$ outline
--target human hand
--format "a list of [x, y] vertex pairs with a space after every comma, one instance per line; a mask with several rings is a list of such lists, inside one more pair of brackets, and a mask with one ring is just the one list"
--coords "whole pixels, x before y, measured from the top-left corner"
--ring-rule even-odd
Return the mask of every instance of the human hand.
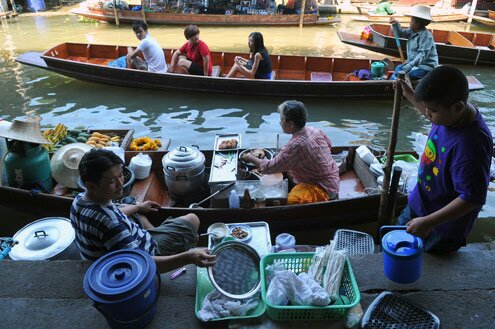
[[242, 159], [243, 160], [246, 162], [253, 162], [254, 159], [256, 159], [253, 155], [249, 154], [243, 154]]
[[138, 205], [138, 212], [143, 213], [147, 213], [151, 211], [157, 211], [160, 207], [160, 205], [156, 202], [148, 200]]
[[175, 69], [175, 66], [169, 65], [167, 69], [168, 74], [169, 73], [173, 73]]
[[398, 21], [393, 17], [391, 17], [389, 21], [390, 24], [393, 25], [398, 23]]
[[209, 250], [206, 248], [194, 248], [187, 251], [190, 263], [194, 264], [199, 267], [204, 267], [211, 266], [215, 264], [216, 255], [213, 255], [209, 254]]
[[404, 79], [398, 77], [394, 82], [393, 85], [394, 90], [399, 83], [402, 89], [402, 92], [404, 96], [408, 95], [412, 95], [414, 94], [414, 90], [412, 86], [412, 84], [408, 75], [406, 74]]
[[407, 227], [406, 232], [407, 232], [415, 236], [420, 237], [424, 239], [430, 234], [433, 229], [433, 227], [429, 222], [427, 217], [417, 217], [409, 221], [406, 225]]

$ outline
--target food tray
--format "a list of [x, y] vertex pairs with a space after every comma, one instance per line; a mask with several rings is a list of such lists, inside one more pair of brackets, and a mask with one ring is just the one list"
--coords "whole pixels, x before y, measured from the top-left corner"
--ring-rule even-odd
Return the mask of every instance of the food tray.
[[216, 151], [213, 153], [211, 170], [209, 179], [209, 183], [216, 183], [231, 182], [236, 181], [237, 169], [237, 163], [238, 165], [237, 156], [237, 151], [228, 151], [224, 150], [222, 151]]
[[307, 272], [312, 260], [314, 253], [294, 253], [285, 252], [281, 253], [269, 254], [262, 258], [260, 263], [261, 269], [261, 289], [263, 302], [266, 304], [268, 316], [273, 320], [279, 321], [296, 320], [319, 320], [340, 319], [345, 317], [350, 309], [357, 305], [360, 300], [360, 293], [352, 269], [350, 262], [346, 258], [340, 289], [340, 295], [346, 296], [349, 300], [349, 304], [341, 305], [343, 304], [324, 306], [303, 306], [287, 305], [283, 306], [271, 304], [266, 297], [268, 286], [266, 267], [275, 263], [283, 263], [286, 267], [297, 275], [302, 272]]
[[370, 234], [352, 230], [340, 229], [336, 231], [334, 236], [335, 250], [340, 250], [345, 249], [349, 255], [362, 254], [370, 254], [374, 253], [374, 241]]
[[[199, 316], [199, 312], [203, 306], [203, 302], [205, 298], [214, 288], [208, 276], [207, 268], [201, 268], [197, 267], [197, 282], [196, 286], [195, 307], [195, 313], [197, 318], [201, 320]], [[221, 318], [213, 319], [209, 321], [212, 321], [236, 320], [243, 319], [254, 318], [262, 316], [266, 310], [266, 305], [261, 299], [256, 309], [249, 310], [246, 315], [242, 316], [233, 316]]]
[[[241, 135], [239, 134], [217, 134], [215, 138], [214, 146], [214, 150], [217, 151], [228, 151], [237, 150], [240, 148], [241, 142]], [[237, 147], [229, 149], [219, 149], [219, 145], [224, 141], [229, 140], [232, 139], [236, 139], [237, 141]]]
[[[234, 226], [242, 224], [250, 227], [252, 232], [252, 237], [247, 244], [254, 248], [258, 253], [262, 257], [267, 254], [271, 252], [272, 248], [271, 241], [270, 230], [268, 224], [265, 222], [259, 221], [261, 222], [236, 223], [228, 224], [227, 225], [229, 229]], [[210, 234], [208, 241], [208, 248], [212, 249], [217, 245]]]
[[411, 328], [434, 329], [440, 328], [440, 322], [439, 318], [430, 312], [395, 293], [385, 291], [380, 294], [370, 305], [364, 315], [361, 324], [362, 328], [372, 329], [399, 328]]

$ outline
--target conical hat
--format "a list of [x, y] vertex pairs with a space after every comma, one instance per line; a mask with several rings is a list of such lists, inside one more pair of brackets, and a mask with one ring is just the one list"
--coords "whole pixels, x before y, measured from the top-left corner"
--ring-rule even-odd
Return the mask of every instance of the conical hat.
[[426, 6], [414, 6], [410, 14], [403, 14], [406, 16], [410, 16], [419, 18], [424, 19], [430, 21], [432, 21], [431, 13], [430, 12], [430, 8]]
[[41, 118], [38, 116], [23, 116], [14, 119], [12, 123], [8, 125], [0, 125], [0, 137], [3, 137], [16, 140], [40, 144], [50, 144], [51, 142], [46, 139], [41, 132], [40, 125]]
[[77, 180], [79, 176], [78, 166], [84, 154], [91, 150], [91, 146], [84, 143], [72, 143], [64, 146], [55, 152], [51, 159], [51, 168], [53, 177], [57, 183], [70, 188], [77, 188]]

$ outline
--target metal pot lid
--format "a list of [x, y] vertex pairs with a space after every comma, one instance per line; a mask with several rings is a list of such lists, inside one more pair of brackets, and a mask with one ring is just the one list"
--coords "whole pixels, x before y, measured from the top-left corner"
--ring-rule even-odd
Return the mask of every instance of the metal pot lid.
[[383, 250], [390, 254], [397, 256], [404, 257], [410, 257], [422, 252], [423, 247], [423, 243], [422, 239], [412, 235], [408, 233], [404, 230], [396, 230], [388, 233], [383, 237], [382, 242], [382, 246]]
[[216, 264], [208, 268], [208, 274], [211, 282], [216, 289], [222, 294], [228, 297], [236, 299], [242, 299], [249, 298], [256, 294], [260, 289], [261, 283], [260, 266], [259, 268], [260, 257], [254, 248], [242, 242], [234, 241], [228, 241], [218, 244], [212, 252], [216, 257]]
[[48, 259], [64, 251], [75, 239], [75, 232], [69, 219], [61, 217], [49, 217], [40, 219], [29, 224], [21, 229], [12, 238], [18, 242], [9, 253], [9, 257], [14, 260], [43, 260]]
[[205, 158], [203, 153], [199, 151], [197, 147], [193, 148], [189, 147], [181, 146], [176, 148], [164, 155], [162, 159], [162, 163], [163, 167], [166, 171], [171, 173], [179, 171], [185, 171], [204, 166]]
[[142, 250], [136, 249], [123, 249], [111, 252], [103, 256], [93, 263], [86, 273], [84, 279], [84, 291], [93, 301], [104, 302], [113, 301], [132, 298], [146, 289], [154, 279], [156, 274], [156, 266], [151, 256]]

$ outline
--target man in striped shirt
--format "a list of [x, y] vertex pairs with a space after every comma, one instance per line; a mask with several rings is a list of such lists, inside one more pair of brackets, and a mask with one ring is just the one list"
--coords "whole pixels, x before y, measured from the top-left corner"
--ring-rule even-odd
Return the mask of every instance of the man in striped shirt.
[[308, 203], [326, 201], [337, 198], [339, 190], [339, 169], [331, 155], [331, 141], [325, 133], [316, 127], [306, 127], [307, 111], [303, 103], [295, 100], [290, 100], [281, 104], [278, 109], [280, 116], [280, 123], [284, 133], [292, 134], [290, 141], [282, 147], [278, 154], [272, 159], [259, 159], [251, 155], [246, 155], [245, 160], [255, 164], [263, 174], [286, 172], [292, 179], [296, 185], [290, 192], [288, 196], [288, 204]]
[[[72, 205], [70, 215], [71, 221], [76, 233], [76, 242], [83, 258], [95, 260], [109, 251], [124, 249], [140, 249], [150, 254], [154, 259], [161, 273], [192, 263], [202, 267], [214, 264], [215, 256], [209, 255], [207, 249], [190, 249], [197, 243], [197, 231], [199, 227], [199, 219], [195, 214], [190, 214], [174, 219], [168, 219], [159, 226], [155, 228], [143, 214], [152, 211], [157, 211], [160, 205], [152, 201], [148, 201], [134, 205], [128, 205], [122, 208], [117, 207], [112, 200], [122, 197], [124, 179], [123, 175], [122, 160], [110, 150], [94, 149], [84, 155], [79, 165], [79, 172], [87, 191], [77, 195]], [[127, 217], [138, 216], [143, 228]]]

